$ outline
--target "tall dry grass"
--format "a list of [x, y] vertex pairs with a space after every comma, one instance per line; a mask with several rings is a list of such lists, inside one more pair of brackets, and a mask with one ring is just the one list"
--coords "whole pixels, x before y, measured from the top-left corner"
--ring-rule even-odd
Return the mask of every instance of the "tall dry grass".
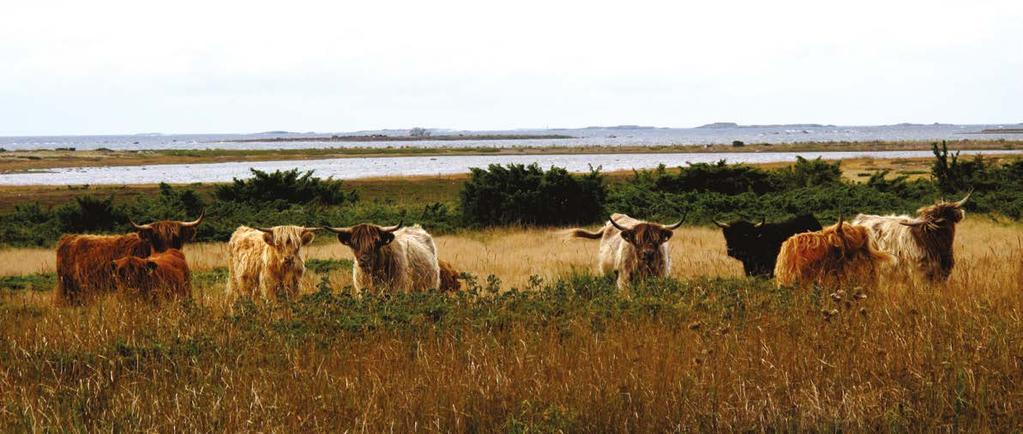
[[[511, 302], [491, 311], [461, 300], [440, 305], [440, 318], [464, 312], [468, 319], [447, 323], [416, 315], [396, 327], [385, 321], [350, 330], [342, 325], [360, 318], [318, 317], [315, 299], [301, 309], [255, 305], [248, 314], [233, 314], [217, 285], [197, 288], [196, 305], [147, 306], [114, 297], [83, 308], [52, 308], [46, 292], [7, 293], [0, 300], [0, 429], [10, 430], [135, 431], [487, 431], [520, 429], [582, 431], [892, 430], [897, 431], [1012, 431], [1023, 423], [1023, 233], [1018, 225], [995, 224], [974, 217], [961, 225], [956, 245], [958, 263], [948, 285], [913, 289], [896, 285], [866, 290], [867, 299], [857, 300], [850, 295], [776, 290], [769, 283], [739, 278], [740, 266], [726, 258], [718, 231], [686, 227], [673, 238], [674, 276], [684, 280], [679, 288], [559, 301], [556, 291], [533, 307]], [[549, 281], [593, 266], [597, 241], [563, 240], [549, 231], [504, 229], [437, 238], [440, 255], [473, 274], [494, 274], [508, 286], [527, 286], [531, 274]], [[207, 270], [223, 265], [223, 245], [191, 245], [187, 252], [194, 269]], [[308, 255], [317, 258], [349, 258], [348, 250], [333, 242], [314, 245]], [[402, 305], [380, 300], [381, 317], [391, 322]], [[506, 322], [476, 322], [473, 315], [502, 315], [510, 309]], [[12, 261], [19, 253], [6, 251], [0, 263]], [[727, 276], [726, 280], [695, 278], [702, 275]], [[330, 278], [342, 283], [346, 271]]]

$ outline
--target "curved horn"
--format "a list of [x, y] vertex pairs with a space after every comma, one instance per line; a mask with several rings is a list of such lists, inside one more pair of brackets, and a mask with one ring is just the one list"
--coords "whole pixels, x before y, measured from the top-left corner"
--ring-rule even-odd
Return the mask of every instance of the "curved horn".
[[718, 220], [715, 219], [711, 220], [719, 227], [725, 229], [730, 227], [730, 224], [718, 221]]
[[325, 227], [327, 226], [321, 228], [323, 229], [333, 233], [347, 233], [351, 232], [351, 228], [349, 227]]
[[199, 217], [195, 220], [191, 222], [183, 222], [182, 221], [181, 226], [186, 227], [193, 227], [199, 224], [203, 219], [205, 215], [205, 210], [204, 208], [201, 212]]
[[900, 221], [899, 224], [910, 227], [915, 227], [923, 225], [927, 223], [927, 221], [923, 219], [913, 219], [915, 220], [907, 221]]
[[394, 226], [388, 227], [381, 227], [382, 232], [393, 232], [403, 227], [403, 220], [400, 220], [398, 224]]
[[961, 207], [965, 205], [965, 204], [972, 194], [974, 190], [975, 189], [971, 188], [967, 195], [960, 200], [954, 203], [956, 207]]
[[684, 221], [684, 216], [683, 219], [679, 220], [678, 222], [671, 225], [662, 225], [662, 227], [669, 230], [673, 230], [676, 229], [682, 225]]
[[273, 228], [268, 228], [256, 227], [255, 229], [265, 233], [273, 233]]
[[141, 225], [136, 224], [136, 223], [129, 218], [129, 222], [131, 226], [135, 228], [137, 230], [144, 230], [151, 229], [151, 224]]
[[609, 221], [614, 227], [623, 232], [627, 231], [629, 230], [617, 224], [614, 220], [614, 219], [609, 217]]
[[755, 228], [759, 228], [763, 226], [766, 222], [766, 217], [762, 217], [760, 222], [754, 225]]
[[322, 227], [303, 227], [303, 229], [304, 231], [315, 232], [325, 229]]
[[842, 233], [842, 229], [844, 217], [840, 212], [836, 229], [836, 232], [841, 233]]

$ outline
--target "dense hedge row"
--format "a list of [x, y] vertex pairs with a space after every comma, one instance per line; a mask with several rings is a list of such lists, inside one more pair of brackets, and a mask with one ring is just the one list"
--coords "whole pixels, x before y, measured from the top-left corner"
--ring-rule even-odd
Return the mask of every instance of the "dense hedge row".
[[47, 208], [29, 202], [0, 217], [0, 245], [52, 245], [62, 233], [129, 231], [129, 217], [141, 222], [165, 219], [192, 219], [204, 208], [209, 218], [199, 227], [198, 240], [226, 240], [238, 225], [349, 225], [367, 221], [393, 223], [400, 219], [420, 223], [435, 232], [500, 225], [559, 225], [599, 223], [611, 212], [621, 212], [642, 218], [669, 222], [685, 214], [689, 223], [709, 224], [712, 219], [779, 219], [811, 211], [825, 222], [835, 220], [839, 214], [909, 212], [940, 197], [976, 190], [967, 206], [970, 211], [996, 213], [1015, 219], [1023, 218], [1023, 159], [999, 165], [979, 156], [964, 160], [943, 145], [934, 145], [935, 158], [930, 179], [910, 180], [879, 171], [861, 184], [842, 180], [839, 162], [801, 159], [787, 168], [771, 170], [745, 165], [728, 165], [724, 161], [672, 169], [662, 167], [647, 171], [637, 171], [627, 180], [611, 182], [597, 169], [578, 176], [556, 167], [545, 170], [537, 165], [492, 165], [486, 169], [473, 169], [458, 198], [446, 203], [424, 203], [400, 206], [389, 203], [360, 201], [357, 192], [345, 189], [341, 180], [315, 178], [312, 172], [291, 171], [268, 173], [253, 170], [253, 177], [219, 187], [207, 198], [193, 190], [162, 185], [159, 194], [120, 202], [113, 197], [81, 196], [59, 207]]

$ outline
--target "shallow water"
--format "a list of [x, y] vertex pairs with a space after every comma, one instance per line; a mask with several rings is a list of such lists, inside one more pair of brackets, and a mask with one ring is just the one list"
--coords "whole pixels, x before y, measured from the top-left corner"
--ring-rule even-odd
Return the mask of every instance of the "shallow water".
[[845, 142], [880, 141], [911, 141], [1023, 139], [1021, 134], [972, 134], [982, 130], [1003, 127], [1018, 128], [1022, 125], [999, 125], [907, 124], [872, 126], [849, 126], [794, 124], [770, 126], [726, 126], [706, 128], [597, 127], [568, 129], [535, 129], [492, 131], [436, 131], [435, 134], [554, 134], [572, 136], [572, 139], [429, 141], [401, 142], [317, 142], [305, 141], [283, 142], [236, 142], [240, 140], [276, 137], [298, 138], [349, 135], [381, 134], [393, 136], [407, 134], [407, 130], [383, 130], [352, 133], [194, 134], [163, 135], [157, 134], [92, 136], [0, 137], [0, 149], [15, 150], [66, 148], [71, 147], [81, 150], [104, 148], [118, 150], [175, 149], [280, 149], [365, 147], [370, 148], [403, 147], [505, 147], [528, 146], [592, 146], [596, 145], [619, 146], [728, 144], [736, 140], [748, 143]]
[[[724, 159], [731, 163], [763, 163], [795, 161], [797, 155], [807, 158], [821, 158], [829, 160], [866, 157], [881, 158], [916, 158], [933, 156], [930, 151], [855, 151], [841, 152], [695, 153], [525, 155], [436, 156], [351, 158], [308, 160], [157, 165], [112, 167], [58, 168], [37, 172], [0, 175], [0, 185], [152, 184], [159, 183], [225, 182], [251, 176], [250, 169], [268, 171], [293, 169], [314, 170], [317, 176], [344, 179], [391, 176], [437, 175], [465, 173], [474, 167], [485, 167], [490, 164], [526, 164], [537, 163], [546, 168], [552, 166], [563, 167], [574, 172], [586, 171], [591, 167], [600, 167], [605, 171], [652, 168], [662, 164], [673, 167], [702, 162], [714, 162]], [[962, 155], [983, 154], [1019, 154], [1023, 151], [962, 151]]]

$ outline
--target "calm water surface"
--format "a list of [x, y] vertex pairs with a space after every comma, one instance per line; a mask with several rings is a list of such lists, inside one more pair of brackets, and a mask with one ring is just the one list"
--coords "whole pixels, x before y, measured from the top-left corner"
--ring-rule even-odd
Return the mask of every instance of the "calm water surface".
[[[0, 185], [150, 184], [159, 183], [225, 182], [251, 176], [250, 169], [266, 171], [295, 169], [314, 170], [317, 176], [344, 179], [390, 176], [436, 175], [466, 173], [473, 167], [485, 167], [490, 164], [528, 164], [537, 163], [544, 167], [557, 166], [576, 172], [586, 171], [591, 167], [600, 167], [605, 171], [652, 168], [662, 164], [672, 167], [701, 162], [714, 162], [724, 159], [731, 163], [762, 163], [794, 161], [797, 155], [807, 158], [821, 158], [829, 160], [866, 157], [881, 158], [916, 158], [933, 156], [930, 151], [866, 151], [862, 152], [825, 152], [705, 153], [596, 154], [546, 155], [505, 155], [349, 158], [313, 160], [156, 165], [115, 167], [59, 168], [36, 172], [4, 174], [0, 175]], [[963, 151], [962, 155], [981, 154], [1018, 154], [1022, 151]]]

